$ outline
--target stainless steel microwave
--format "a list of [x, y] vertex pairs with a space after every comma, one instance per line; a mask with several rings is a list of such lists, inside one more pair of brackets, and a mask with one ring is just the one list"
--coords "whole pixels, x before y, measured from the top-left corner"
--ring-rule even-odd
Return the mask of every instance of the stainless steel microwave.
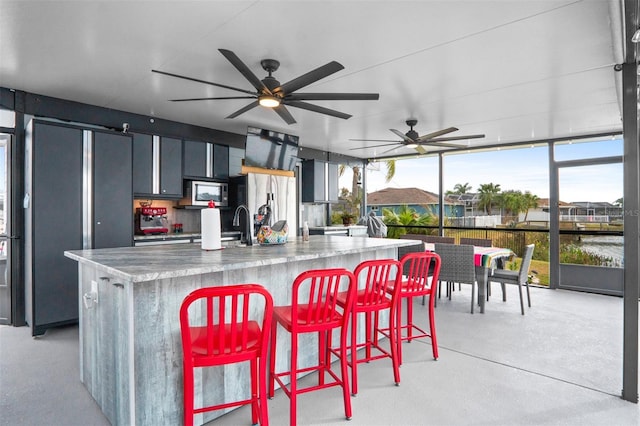
[[216, 207], [228, 207], [228, 183], [198, 181], [188, 181], [185, 190], [185, 197], [180, 202], [181, 205], [201, 206], [207, 206], [210, 201], [214, 201]]

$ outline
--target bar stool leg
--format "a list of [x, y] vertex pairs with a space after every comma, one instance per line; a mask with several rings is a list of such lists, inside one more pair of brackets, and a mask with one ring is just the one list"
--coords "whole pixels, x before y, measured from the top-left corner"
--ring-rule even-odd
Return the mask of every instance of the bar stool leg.
[[412, 305], [413, 297], [406, 297], [407, 303], [407, 337], [408, 342], [411, 342], [413, 333], [412, 318], [413, 309]]
[[398, 308], [396, 314], [397, 330], [398, 336], [396, 344], [398, 355], [398, 361], [399, 365], [402, 365], [402, 321], [401, 323], [402, 317], [401, 309], [402, 305], [402, 299], [398, 303]]
[[347, 351], [347, 335], [346, 330], [341, 330], [340, 347], [340, 358], [343, 387], [343, 395], [345, 410], [345, 416], [347, 420], [350, 420], [352, 416], [351, 397], [349, 390], [348, 364]]
[[296, 425], [297, 413], [297, 354], [297, 349], [298, 341], [296, 333], [291, 333], [291, 351], [290, 384], [290, 425]]
[[352, 383], [352, 387], [351, 394], [355, 396], [357, 393], [357, 330], [357, 313], [354, 311], [352, 311], [351, 332], [351, 361]]
[[275, 371], [276, 349], [277, 345], [276, 343], [277, 321], [273, 321], [272, 324], [270, 348], [269, 373], [269, 384], [268, 395], [271, 400], [274, 396], [275, 386]]
[[429, 316], [430, 330], [433, 356], [436, 361], [438, 358], [438, 348], [437, 343], [435, 323], [434, 306], [430, 302], [429, 311]]

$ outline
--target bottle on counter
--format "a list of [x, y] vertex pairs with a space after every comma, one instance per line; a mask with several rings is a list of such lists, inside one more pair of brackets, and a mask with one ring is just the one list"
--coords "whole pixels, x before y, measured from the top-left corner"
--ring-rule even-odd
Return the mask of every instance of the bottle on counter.
[[309, 240], [309, 228], [308, 223], [306, 220], [303, 225], [302, 236], [303, 236], [303, 240], [304, 242], [308, 242]]

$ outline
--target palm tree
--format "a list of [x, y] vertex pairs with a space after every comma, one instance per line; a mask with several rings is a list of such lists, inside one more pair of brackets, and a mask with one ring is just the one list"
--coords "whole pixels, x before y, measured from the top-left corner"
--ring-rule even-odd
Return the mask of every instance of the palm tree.
[[383, 222], [388, 225], [401, 225], [405, 227], [403, 228], [390, 227], [387, 232], [387, 238], [397, 238], [401, 235], [408, 233], [424, 233], [424, 229], [412, 229], [411, 226], [423, 226], [437, 224], [437, 217], [429, 212], [421, 215], [413, 208], [408, 207], [408, 205], [402, 205], [397, 212], [393, 209], [387, 208], [383, 208]]
[[467, 182], [468, 183], [461, 184], [459, 183], [454, 186], [454, 192], [452, 193], [459, 194], [464, 194], [471, 191], [472, 190], [472, 186]]
[[483, 208], [486, 214], [491, 214], [492, 209], [492, 205], [499, 199], [498, 195], [500, 192], [500, 184], [488, 183], [490, 184], [480, 184], [478, 191], [480, 195], [480, 200], [478, 206], [481, 208]]
[[524, 194], [526, 210], [525, 212], [524, 221], [526, 222], [527, 220], [529, 209], [538, 207], [539, 198], [538, 196], [533, 194], [529, 191], [525, 191], [525, 194]]

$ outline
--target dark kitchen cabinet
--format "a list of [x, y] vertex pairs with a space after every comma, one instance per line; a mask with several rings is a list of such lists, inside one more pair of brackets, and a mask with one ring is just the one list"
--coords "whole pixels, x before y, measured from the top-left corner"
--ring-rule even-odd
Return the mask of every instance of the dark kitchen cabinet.
[[318, 160], [304, 160], [302, 163], [302, 202], [334, 202], [338, 200], [338, 165], [336, 164]]
[[26, 164], [25, 187], [28, 198], [25, 208], [25, 257], [26, 317], [34, 335], [42, 335], [48, 328], [78, 322], [78, 264], [64, 255], [64, 251], [71, 250], [128, 246], [132, 246], [132, 141], [129, 135], [37, 120], [31, 120], [26, 143]]
[[325, 200], [324, 162], [317, 160], [305, 160], [302, 164], [302, 202], [320, 202]]
[[93, 248], [103, 248], [131, 246], [133, 233], [132, 210], [133, 199], [132, 194], [132, 139], [130, 135], [95, 131], [94, 136], [93, 163], [93, 227], [92, 232]]
[[220, 145], [206, 142], [192, 141], [184, 141], [184, 166], [183, 168], [184, 178], [191, 179], [205, 179], [228, 180], [229, 176], [229, 147], [225, 145]]
[[213, 178], [219, 180], [227, 180], [229, 177], [229, 146], [224, 145], [213, 144]]
[[147, 195], [153, 193], [153, 136], [144, 134], [133, 134], [133, 190], [134, 194]]
[[141, 197], [168, 198], [182, 198], [182, 140], [178, 139], [141, 134], [133, 134], [133, 190], [134, 196]]
[[165, 196], [178, 197], [182, 197], [182, 140], [172, 138], [162, 137], [160, 140], [160, 195]]
[[192, 178], [199, 179], [207, 177], [207, 163], [208, 143], [204, 142], [184, 140], [183, 174], [185, 178]]
[[78, 267], [76, 262], [64, 256], [64, 250], [77, 250], [83, 248], [83, 129], [63, 125], [32, 121], [30, 136], [27, 141], [27, 158], [29, 162], [26, 191], [30, 198], [25, 214], [25, 276], [27, 297], [26, 302], [27, 321], [31, 327], [33, 336], [42, 334], [50, 327], [78, 322]]

